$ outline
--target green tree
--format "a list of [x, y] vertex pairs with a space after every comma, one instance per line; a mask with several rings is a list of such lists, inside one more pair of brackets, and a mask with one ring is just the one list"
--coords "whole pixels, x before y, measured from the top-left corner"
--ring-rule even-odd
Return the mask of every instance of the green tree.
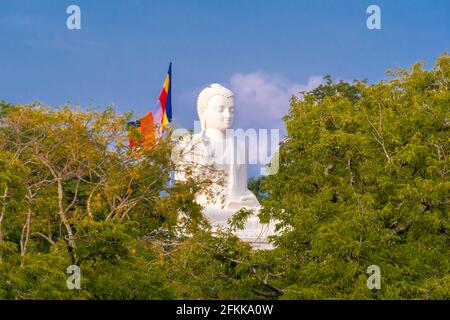
[[[287, 136], [280, 149], [280, 167], [278, 173], [267, 178], [262, 187], [269, 197], [262, 200], [264, 212], [281, 221], [279, 226], [288, 230], [276, 239], [280, 256], [285, 256], [284, 277], [277, 283], [283, 290], [284, 298], [307, 299], [322, 298], [449, 299], [450, 295], [449, 180], [449, 159], [450, 54], [445, 54], [438, 58], [432, 70], [424, 70], [422, 64], [414, 64], [410, 70], [399, 69], [391, 73], [392, 79], [370, 85], [365, 82], [343, 83], [334, 84], [329, 77], [326, 84], [315, 90], [293, 97], [289, 114], [285, 117]], [[370, 290], [366, 287], [367, 269], [371, 264], [381, 267], [381, 290]]]
[[[200, 207], [194, 203], [193, 191], [200, 184], [207, 185], [208, 181], [191, 178], [173, 187], [170, 183], [170, 173], [175, 169], [170, 157], [172, 146], [169, 138], [156, 140], [151, 149], [139, 153], [129, 148], [127, 126], [130, 114], [118, 115], [110, 107], [102, 111], [94, 110], [85, 111], [71, 107], [49, 108], [37, 103], [27, 106], [2, 104], [0, 135], [0, 297], [15, 298], [162, 298], [171, 296], [165, 285], [165, 271], [151, 267], [153, 258], [159, 257], [158, 250], [139, 245], [146, 236], [161, 229], [170, 231], [176, 227], [179, 212], [184, 212], [190, 219], [185, 232], [196, 231], [195, 225], [202, 222]], [[80, 266], [84, 275], [83, 288], [81, 292], [70, 292], [65, 285], [67, 267], [74, 264]], [[125, 285], [130, 285], [121, 291], [112, 288]]]

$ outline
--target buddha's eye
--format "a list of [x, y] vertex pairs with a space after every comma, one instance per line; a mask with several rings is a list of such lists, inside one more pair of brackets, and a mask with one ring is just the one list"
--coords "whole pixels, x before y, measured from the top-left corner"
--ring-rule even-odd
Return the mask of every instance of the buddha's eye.
[[234, 107], [230, 107], [229, 110], [231, 113], [234, 113], [235, 109]]
[[221, 112], [222, 112], [224, 107], [222, 106], [217, 106], [216, 109], [216, 111]]

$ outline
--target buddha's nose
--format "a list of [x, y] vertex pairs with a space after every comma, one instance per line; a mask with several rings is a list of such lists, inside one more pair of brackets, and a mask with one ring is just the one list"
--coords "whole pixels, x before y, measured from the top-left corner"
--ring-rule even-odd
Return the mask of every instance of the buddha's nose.
[[225, 119], [231, 119], [231, 112], [227, 109], [224, 110]]

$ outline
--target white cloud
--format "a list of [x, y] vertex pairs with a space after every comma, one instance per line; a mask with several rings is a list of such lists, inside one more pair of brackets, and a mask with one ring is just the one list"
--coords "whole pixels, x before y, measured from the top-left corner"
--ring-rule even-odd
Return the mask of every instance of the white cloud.
[[292, 83], [280, 76], [259, 71], [251, 73], [238, 73], [233, 75], [230, 80], [230, 88], [235, 94], [236, 115], [235, 122], [235, 127], [254, 128], [283, 128], [282, 117], [288, 114], [291, 96], [303, 91], [308, 91], [313, 89], [322, 83], [322, 76], [310, 76], [306, 84]]

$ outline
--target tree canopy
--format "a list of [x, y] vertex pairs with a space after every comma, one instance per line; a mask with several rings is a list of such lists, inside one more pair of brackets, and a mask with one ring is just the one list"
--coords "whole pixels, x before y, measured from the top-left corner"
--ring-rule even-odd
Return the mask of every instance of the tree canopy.
[[[420, 63], [413, 65], [410, 70], [399, 69], [389, 74], [394, 78], [370, 85], [366, 82], [334, 83], [329, 79], [325, 84], [312, 91], [293, 97], [289, 114], [285, 117], [287, 136], [280, 148], [280, 165], [278, 173], [265, 179], [261, 189], [269, 194], [263, 202], [265, 214], [275, 217], [289, 230], [276, 240], [281, 254], [286, 256], [282, 286], [288, 298], [446, 298], [450, 297], [449, 179], [449, 156], [450, 56], [444, 53], [436, 62], [432, 70], [425, 70]], [[372, 264], [381, 268], [382, 290], [369, 291], [366, 285], [367, 269]]]

